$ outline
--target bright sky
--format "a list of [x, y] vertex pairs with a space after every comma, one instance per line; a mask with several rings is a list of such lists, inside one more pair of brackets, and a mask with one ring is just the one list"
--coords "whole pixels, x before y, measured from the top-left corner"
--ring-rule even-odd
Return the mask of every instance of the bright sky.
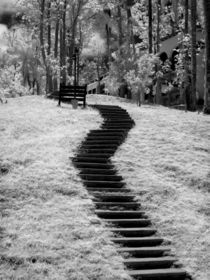
[[[0, 0], [0, 14], [4, 13], [2, 12], [7, 12], [13, 10], [14, 8], [14, 4], [15, 0]], [[5, 40], [3, 39], [3, 35], [7, 30], [6, 26], [1, 24], [0, 25], [0, 49], [6, 49]]]

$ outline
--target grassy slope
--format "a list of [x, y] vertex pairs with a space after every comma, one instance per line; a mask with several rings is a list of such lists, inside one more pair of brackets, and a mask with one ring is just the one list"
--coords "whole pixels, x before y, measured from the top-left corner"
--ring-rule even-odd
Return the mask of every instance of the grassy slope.
[[[210, 280], [210, 155], [210, 117], [202, 114], [193, 113], [174, 110], [158, 106], [144, 106], [140, 108], [134, 105], [121, 103], [122, 107], [126, 108], [137, 124], [130, 132], [127, 141], [120, 147], [113, 160], [124, 177], [130, 188], [138, 195], [138, 199], [154, 222], [162, 236], [172, 241], [172, 245], [176, 254], [189, 272], [194, 276], [196, 280]], [[103, 103], [112, 104], [119, 104], [119, 100], [117, 101], [111, 97], [103, 97]], [[102, 99], [98, 97], [91, 97], [92, 102], [102, 102]]]
[[83, 187], [75, 169], [69, 159], [75, 152], [80, 143], [90, 129], [98, 128], [102, 120], [98, 113], [92, 109], [82, 110], [73, 110], [67, 104], [61, 108], [56, 107], [56, 103], [40, 97], [24, 97], [11, 100], [6, 105], [0, 105], [0, 165], [1, 169], [0, 178], [0, 280], [14, 279], [29, 280], [63, 280], [67, 279], [76, 280], [96, 279], [101, 280], [109, 279], [116, 280], [128, 279], [122, 265], [122, 258], [116, 255], [116, 251], [110, 242], [108, 234], [104, 232], [103, 225], [94, 214], [94, 210], [90, 197]]

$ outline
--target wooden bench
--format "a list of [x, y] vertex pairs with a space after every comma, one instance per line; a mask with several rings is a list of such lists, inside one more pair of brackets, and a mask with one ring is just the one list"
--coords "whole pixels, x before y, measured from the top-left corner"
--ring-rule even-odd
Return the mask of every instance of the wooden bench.
[[77, 87], [70, 85], [66, 86], [62, 85], [60, 85], [59, 98], [58, 104], [60, 107], [61, 102], [70, 102], [75, 99], [78, 101], [78, 104], [82, 102], [84, 108], [85, 106], [86, 108], [86, 100], [87, 90], [87, 86], [75, 86]]

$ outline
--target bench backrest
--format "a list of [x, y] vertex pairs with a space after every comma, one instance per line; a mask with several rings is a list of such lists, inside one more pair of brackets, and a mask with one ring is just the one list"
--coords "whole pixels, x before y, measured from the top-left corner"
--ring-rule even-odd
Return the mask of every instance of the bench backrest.
[[70, 101], [74, 99], [78, 100], [76, 101], [81, 101], [83, 102], [83, 106], [86, 107], [86, 100], [87, 90], [87, 86], [75, 86], [67, 85], [69, 86], [60, 85], [59, 97], [59, 101], [58, 105], [60, 106], [62, 100], [66, 101]]

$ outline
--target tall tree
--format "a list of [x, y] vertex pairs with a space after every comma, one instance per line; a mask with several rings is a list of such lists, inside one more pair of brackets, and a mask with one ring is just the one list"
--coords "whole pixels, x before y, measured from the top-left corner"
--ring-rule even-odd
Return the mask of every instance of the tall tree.
[[204, 113], [206, 113], [210, 114], [210, 16], [209, 18], [210, 12], [210, 0], [203, 0], [204, 13], [205, 27], [205, 43], [206, 47], [205, 60], [205, 82], [204, 101]]
[[149, 46], [149, 53], [152, 53], [153, 51], [153, 31], [152, 33], [153, 29], [152, 18], [153, 17], [152, 10], [153, 10], [152, 7], [152, 0], [148, 0], [148, 16], [149, 26], [148, 30]]
[[189, 23], [188, 25], [189, 17], [189, 0], [185, 0], [184, 4], [185, 18], [185, 22], [184, 31], [186, 35], [188, 32], [188, 27]]
[[122, 49], [123, 39], [122, 23], [122, 20], [121, 5], [122, 4], [118, 4], [117, 9], [117, 14], [118, 30], [118, 43], [120, 52], [122, 51], [121, 47]]
[[156, 0], [157, 8], [157, 33], [156, 38], [157, 36], [156, 43], [156, 48], [157, 54], [160, 50], [160, 28], [161, 12], [161, 0]]
[[52, 79], [52, 71], [49, 58], [50, 58], [52, 45], [51, 38], [51, 30], [52, 32], [51, 23], [51, 0], [48, 0], [47, 5], [47, 41], [48, 45], [47, 50], [48, 59], [47, 68], [47, 76], [48, 92], [52, 92], [53, 88]]
[[196, 110], [196, 85], [197, 71], [197, 67], [196, 48], [196, 32], [197, 10], [197, 0], [191, 0], [191, 87], [190, 106], [189, 110]]

